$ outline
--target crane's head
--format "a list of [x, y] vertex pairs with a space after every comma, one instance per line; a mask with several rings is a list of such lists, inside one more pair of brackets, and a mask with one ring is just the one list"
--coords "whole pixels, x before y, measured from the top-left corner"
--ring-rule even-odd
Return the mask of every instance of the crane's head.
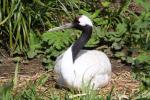
[[77, 24], [82, 27], [86, 26], [87, 25], [93, 27], [92, 21], [86, 16], [85, 15], [81, 15], [83, 16], [76, 17], [73, 23], [73, 24]]
[[81, 30], [85, 27], [88, 26], [93, 27], [92, 21], [86, 16], [85, 15], [81, 15], [81, 16], [75, 18], [73, 22], [72, 23], [68, 23], [59, 27], [58, 27], [48, 30], [48, 32], [54, 31], [67, 28], [73, 28]]

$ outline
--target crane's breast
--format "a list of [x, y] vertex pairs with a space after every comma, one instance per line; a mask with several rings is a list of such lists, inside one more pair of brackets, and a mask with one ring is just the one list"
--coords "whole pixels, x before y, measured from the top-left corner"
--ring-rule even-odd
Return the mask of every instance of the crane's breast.
[[109, 58], [102, 52], [94, 50], [81, 50], [81, 51], [78, 56], [74, 64], [74, 68], [75, 72], [79, 75], [81, 75], [85, 77], [89, 77], [94, 75], [96, 74], [100, 74], [111, 73], [111, 66]]
[[[88, 82], [92, 80], [93, 79], [94, 79], [94, 81], [104, 81], [102, 80], [101, 79], [101, 78], [97, 80], [96, 78], [96, 80], [93, 78], [98, 76], [105, 78], [105, 77], [102, 76], [110, 76], [111, 74], [111, 65], [109, 60], [107, 56], [102, 52], [94, 50], [86, 51], [88, 50], [81, 50], [76, 59], [71, 69], [73, 69], [72, 74], [73, 75], [70, 75], [71, 73], [68, 75], [68, 80], [70, 76], [73, 76], [74, 78], [69, 79], [73, 82], [69, 82], [75, 87], [80, 87], [83, 82], [86, 83], [90, 83]], [[97, 83], [100, 84], [102, 83]], [[67, 71], [66, 73], [68, 73]]]

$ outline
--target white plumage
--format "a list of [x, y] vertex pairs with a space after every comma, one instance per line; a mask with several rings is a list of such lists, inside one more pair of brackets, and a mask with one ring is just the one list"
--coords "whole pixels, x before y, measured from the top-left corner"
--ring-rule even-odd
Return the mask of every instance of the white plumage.
[[[69, 88], [80, 89], [85, 85], [88, 85], [90, 89], [92, 89], [96, 90], [107, 85], [109, 82], [111, 78], [111, 64], [109, 59], [106, 55], [106, 54], [100, 51], [94, 50], [80, 50], [80, 52], [78, 53], [76, 58], [74, 62], [73, 63], [72, 50], [72, 46], [74, 45], [71, 45], [64, 53], [57, 58], [55, 68], [54, 66], [54, 70], [58, 76], [58, 80], [57, 81], [59, 85]], [[85, 16], [81, 16], [82, 19], [79, 18], [79, 24], [82, 26], [88, 25], [92, 26], [92, 23], [89, 18]]]

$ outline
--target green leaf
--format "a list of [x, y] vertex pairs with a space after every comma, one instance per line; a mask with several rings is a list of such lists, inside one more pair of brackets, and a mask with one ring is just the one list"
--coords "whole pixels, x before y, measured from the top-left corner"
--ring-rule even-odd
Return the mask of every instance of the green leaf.
[[41, 48], [40, 41], [40, 39], [33, 33], [31, 33], [29, 34], [30, 38], [29, 36], [30, 41], [29, 50], [27, 52], [28, 58], [34, 58], [38, 53], [38, 49]]
[[121, 49], [122, 46], [119, 44], [115, 42], [112, 44], [112, 49], [113, 47], [116, 51], [117, 50]]
[[136, 61], [137, 59], [140, 63], [147, 62], [150, 64], [150, 53], [142, 52], [144, 53], [142, 53], [136, 57]]
[[42, 40], [46, 42], [48, 42], [49, 45], [53, 46], [53, 48], [55, 48], [59, 50], [65, 47], [65, 45], [69, 45], [72, 41], [73, 39], [71, 35], [69, 35], [70, 33], [69, 32], [71, 31], [66, 31], [62, 32], [48, 32], [43, 34], [42, 36]]
[[92, 19], [96, 18], [96, 16], [97, 18], [100, 13], [100, 10], [96, 10], [91, 16]]
[[102, 6], [105, 7], [109, 7], [110, 3], [111, 2], [105, 1], [101, 2]]
[[116, 52], [115, 55], [115, 57], [119, 58], [124, 57], [126, 56], [124, 52]]
[[126, 32], [127, 28], [126, 24], [124, 23], [121, 23], [117, 24], [117, 29], [116, 27], [117, 32], [121, 34]]
[[132, 64], [134, 61], [135, 60], [131, 57], [127, 57], [126, 61], [128, 61], [126, 62]]
[[84, 10], [80, 10], [79, 12], [80, 14], [88, 16], [90, 18], [91, 18], [91, 14], [88, 12]]

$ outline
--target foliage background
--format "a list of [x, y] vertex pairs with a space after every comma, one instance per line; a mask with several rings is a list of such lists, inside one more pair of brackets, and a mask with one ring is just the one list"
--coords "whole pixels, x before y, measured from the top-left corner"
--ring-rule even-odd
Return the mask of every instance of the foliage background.
[[[55, 32], [45, 32], [49, 29], [53, 27], [58, 26], [67, 22], [71, 22], [75, 16], [79, 15], [84, 14], [91, 18], [95, 26], [93, 35], [91, 39], [85, 47], [94, 47], [102, 50], [111, 56], [111, 57], [121, 59], [122, 62], [129, 64], [133, 67], [133, 77], [137, 79], [142, 81], [141, 91], [149, 91], [150, 85], [150, 9], [149, 0], [105, 0], [101, 1], [95, 0], [90, 1], [84, 0], [42, 0], [1, 0], [0, 3], [0, 48], [4, 48], [8, 52], [10, 56], [22, 55], [27, 58], [31, 59], [39, 55], [43, 55], [43, 63], [47, 69], [51, 69], [57, 56], [63, 52], [68, 46], [80, 36], [80, 32], [75, 30], [66, 30]], [[141, 94], [140, 97], [144, 96]]]

